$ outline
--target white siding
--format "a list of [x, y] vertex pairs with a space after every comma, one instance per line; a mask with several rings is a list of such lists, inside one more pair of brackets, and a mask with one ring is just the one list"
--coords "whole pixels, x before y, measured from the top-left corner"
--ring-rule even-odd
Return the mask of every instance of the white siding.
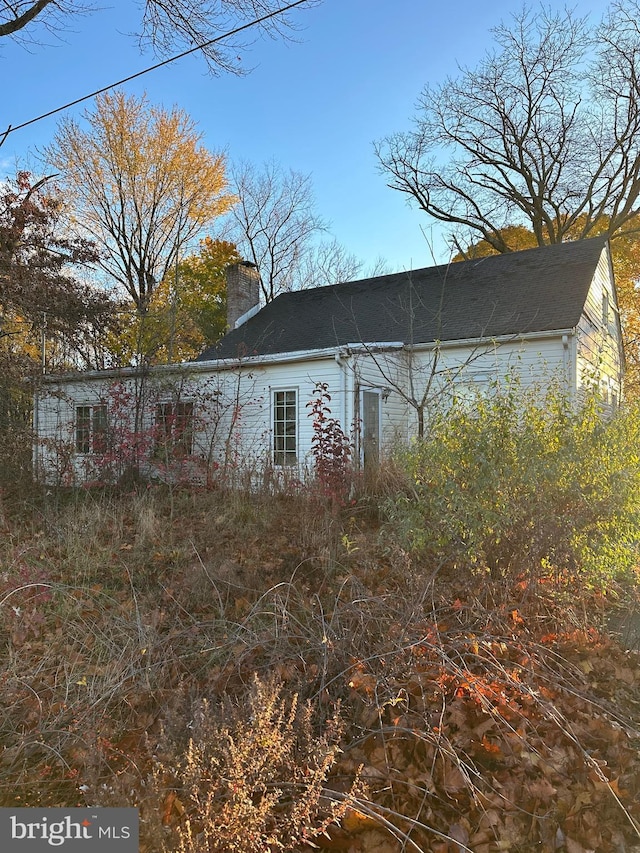
[[453, 395], [468, 392], [487, 392], [497, 384], [505, 383], [517, 375], [523, 389], [545, 388], [553, 382], [571, 390], [571, 335], [550, 334], [533, 338], [469, 343], [462, 342], [417, 350], [413, 353], [397, 350], [360, 352], [353, 355], [350, 362], [356, 389], [378, 389], [389, 394], [382, 403], [382, 447], [393, 447], [400, 441], [408, 441], [417, 432], [417, 407], [424, 403], [425, 422], [436, 407], [449, 404]]
[[[178, 399], [194, 403], [193, 457], [180, 463], [178, 474], [200, 479], [264, 469], [273, 457], [273, 393], [293, 389], [297, 396], [297, 461], [295, 476], [303, 476], [312, 466], [313, 423], [309, 405], [317, 383], [326, 383], [331, 399], [328, 406], [354, 444], [357, 462], [360, 458], [360, 395], [368, 390], [380, 393], [381, 450], [388, 452], [417, 433], [417, 414], [409, 399], [419, 402], [426, 393], [425, 422], [434, 407], [448, 404], [453, 393], [487, 389], [517, 373], [524, 388], [571, 380], [570, 343], [558, 335], [526, 340], [456, 344], [411, 353], [392, 347], [379, 349], [360, 345], [345, 350], [339, 357], [307, 358], [272, 364], [245, 364], [227, 369], [186, 369], [174, 374], [153, 372], [143, 382], [134, 376], [97, 375], [46, 384], [37, 401], [37, 425], [40, 438], [35, 450], [37, 470], [51, 481], [71, 483], [100, 478], [106, 472], [94, 470], [95, 456], [75, 451], [75, 407], [108, 403], [111, 423], [117, 423], [120, 439], [134, 433], [135, 400], [141, 401], [139, 427], [149, 458], [143, 463], [143, 473], [167, 476], [153, 456], [153, 433], [156, 403]], [[113, 479], [126, 472], [127, 456], [125, 451], [111, 467]]]
[[575, 381], [577, 390], [589, 385], [595, 385], [600, 388], [605, 402], [610, 404], [615, 400], [620, 400], [622, 392], [623, 368], [622, 339], [617, 299], [609, 262], [608, 250], [604, 248], [589, 291], [577, 332], [576, 367]]
[[[95, 455], [77, 453], [75, 449], [75, 407], [107, 403], [111, 424], [117, 421], [119, 438], [134, 433], [134, 413], [138, 399], [142, 413], [137, 433], [144, 433], [142, 440], [151, 450], [156, 403], [176, 399], [193, 402], [195, 415], [193, 455], [188, 465], [193, 476], [200, 469], [199, 477], [209, 476], [222, 468], [227, 470], [264, 466], [266, 460], [270, 459], [273, 445], [273, 391], [296, 390], [298, 411], [297, 431], [298, 473], [302, 474], [311, 464], [312, 419], [307, 405], [313, 397], [316, 383], [327, 383], [332, 416], [339, 419], [345, 431], [349, 435], [351, 411], [346, 398], [346, 384], [344, 370], [333, 357], [322, 359], [267, 365], [249, 365], [217, 371], [185, 370], [173, 375], [152, 373], [141, 386], [140, 379], [130, 376], [97, 375], [76, 380], [48, 381], [36, 400], [38, 440], [34, 452], [38, 474], [51, 481], [70, 483], [86, 481], [105, 473], [93, 471]], [[116, 476], [124, 472], [126, 452], [113, 468]], [[145, 473], [153, 473], [155, 462], [145, 463]]]
[[349, 427], [345, 425], [344, 416], [345, 396], [340, 367], [333, 357], [320, 360], [300, 361], [292, 363], [270, 365], [263, 370], [256, 385], [266, 405], [259, 426], [257, 421], [243, 433], [245, 443], [256, 438], [259, 429], [264, 437], [263, 452], [271, 453], [273, 438], [273, 391], [290, 390], [297, 391], [298, 421], [298, 467], [301, 474], [312, 465], [311, 451], [313, 432], [313, 425], [308, 404], [314, 398], [314, 390], [317, 383], [326, 383], [328, 392], [331, 398], [328, 405], [331, 410], [331, 416], [338, 419], [346, 433], [349, 434]]
[[406, 399], [396, 390], [404, 387], [406, 380], [406, 361], [405, 354], [399, 350], [376, 351], [372, 348], [371, 352], [356, 352], [350, 357], [349, 367], [352, 377], [354, 400], [354, 416], [356, 445], [359, 432], [361, 412], [361, 395], [363, 391], [372, 390], [380, 393], [380, 415], [381, 449], [388, 452], [400, 442], [406, 442], [409, 438], [407, 407]]

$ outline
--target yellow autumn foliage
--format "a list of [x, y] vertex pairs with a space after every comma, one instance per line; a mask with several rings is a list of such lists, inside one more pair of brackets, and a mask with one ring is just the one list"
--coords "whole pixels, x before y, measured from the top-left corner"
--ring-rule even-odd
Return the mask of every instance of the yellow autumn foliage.
[[150, 105], [144, 95], [139, 98], [118, 91], [97, 96], [93, 111], [85, 112], [82, 126], [73, 117], [61, 120], [52, 146], [47, 151], [49, 160], [60, 172], [73, 203], [75, 225], [80, 232], [97, 240], [100, 252], [100, 266], [109, 279], [125, 290], [141, 314], [146, 313], [157, 285], [167, 277], [176, 259], [199, 233], [233, 205], [234, 197], [227, 190], [225, 154], [209, 152], [201, 143], [202, 136], [186, 112], [176, 107], [171, 109]]

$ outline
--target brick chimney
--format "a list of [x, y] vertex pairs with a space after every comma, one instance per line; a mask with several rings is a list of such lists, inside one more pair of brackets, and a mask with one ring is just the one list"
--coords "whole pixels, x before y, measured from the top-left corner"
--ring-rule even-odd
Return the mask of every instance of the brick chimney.
[[227, 266], [226, 271], [227, 303], [227, 320], [228, 330], [235, 329], [238, 319], [251, 309], [259, 305], [260, 295], [260, 276], [256, 265], [248, 261], [243, 261]]

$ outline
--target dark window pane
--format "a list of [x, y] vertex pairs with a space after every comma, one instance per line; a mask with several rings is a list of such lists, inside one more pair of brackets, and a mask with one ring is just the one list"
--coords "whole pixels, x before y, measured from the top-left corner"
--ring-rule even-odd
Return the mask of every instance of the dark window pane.
[[76, 452], [85, 454], [90, 452], [91, 426], [91, 407], [87, 406], [81, 406], [76, 408]]
[[277, 391], [273, 393], [273, 441], [274, 461], [275, 465], [291, 465], [297, 463], [297, 393], [294, 389], [286, 391]]
[[179, 402], [175, 403], [159, 403], [156, 407], [156, 450], [165, 454], [169, 453], [178, 456], [190, 455], [193, 451], [193, 424], [194, 406], [193, 402]]
[[93, 407], [93, 428], [92, 439], [93, 451], [97, 453], [105, 453], [107, 449], [107, 406], [103, 404]]

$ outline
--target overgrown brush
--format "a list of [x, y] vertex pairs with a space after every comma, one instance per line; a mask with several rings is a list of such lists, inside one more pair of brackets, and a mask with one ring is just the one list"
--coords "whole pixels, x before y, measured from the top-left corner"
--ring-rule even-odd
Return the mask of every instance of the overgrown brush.
[[[559, 849], [627, 850], [640, 836], [640, 764], [638, 758], [640, 678], [637, 661], [595, 628], [601, 596], [588, 590], [569, 608], [546, 583], [527, 596], [515, 567], [494, 574], [443, 573], [427, 548], [411, 558], [378, 539], [369, 500], [338, 514], [330, 503], [300, 495], [226, 494], [215, 492], [152, 489], [142, 494], [76, 494], [63, 503], [53, 495], [8, 535], [1, 549], [0, 632], [5, 652], [0, 669], [0, 798], [3, 805], [137, 805], [141, 810], [142, 853], [234, 850], [312, 850], [307, 841], [346, 851], [449, 853], [454, 843], [484, 853]], [[338, 544], [330, 572], [321, 553], [325, 530], [332, 530]], [[351, 788], [358, 777], [368, 788]]]
[[637, 566], [640, 535], [640, 417], [634, 409], [606, 415], [596, 394], [590, 395], [577, 407], [560, 391], [551, 389], [543, 399], [514, 382], [472, 400], [455, 400], [450, 408], [435, 413], [428, 434], [399, 455], [409, 478], [404, 490], [386, 501], [387, 536], [427, 562], [482, 576], [488, 571], [492, 578], [566, 581], [577, 580], [580, 585], [605, 585], [613, 579], [631, 578]]

